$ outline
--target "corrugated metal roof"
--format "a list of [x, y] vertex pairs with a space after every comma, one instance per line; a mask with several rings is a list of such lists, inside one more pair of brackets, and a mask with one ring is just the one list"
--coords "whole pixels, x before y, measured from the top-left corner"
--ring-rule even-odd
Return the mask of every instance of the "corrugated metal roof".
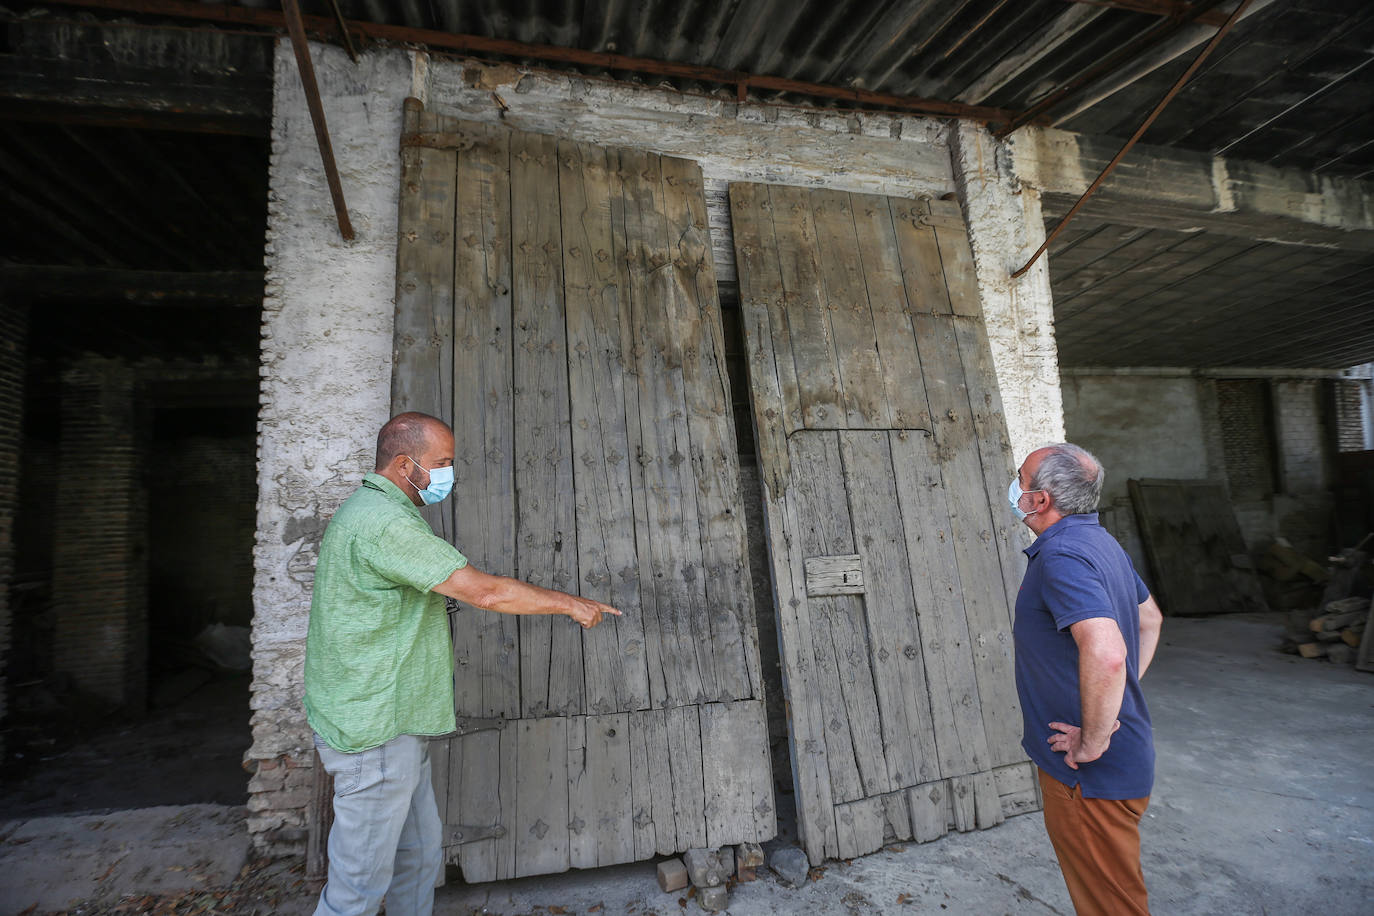
[[[338, 0], [345, 18], [690, 64], [889, 93], [1021, 110], [1166, 21], [1162, 17], [1121, 6], [1163, 4], [1165, 0], [853, 0], [522, 0]], [[1374, 43], [1374, 4], [1360, 0], [1258, 0], [1143, 141], [1168, 145], [1350, 176], [1374, 174]], [[1139, 55], [1133, 63], [1050, 111], [1050, 119], [1074, 131], [1128, 136], [1197, 52], [1212, 26], [1192, 24]], [[302, 5], [308, 14], [333, 15], [328, 0], [310, 0]], [[1235, 5], [1212, 2], [1213, 18]], [[252, 5], [273, 9], [277, 4], [263, 0]]]

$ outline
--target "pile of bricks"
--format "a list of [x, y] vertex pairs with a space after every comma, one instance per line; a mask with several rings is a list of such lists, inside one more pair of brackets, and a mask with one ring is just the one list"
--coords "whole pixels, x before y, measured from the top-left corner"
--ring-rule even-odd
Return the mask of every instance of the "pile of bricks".
[[728, 905], [730, 891], [739, 884], [756, 880], [758, 868], [765, 863], [762, 847], [754, 842], [716, 849], [690, 849], [684, 855], [658, 863], [657, 878], [660, 887], [666, 894], [687, 890], [683, 898], [694, 897], [705, 912], [716, 913], [723, 911]]

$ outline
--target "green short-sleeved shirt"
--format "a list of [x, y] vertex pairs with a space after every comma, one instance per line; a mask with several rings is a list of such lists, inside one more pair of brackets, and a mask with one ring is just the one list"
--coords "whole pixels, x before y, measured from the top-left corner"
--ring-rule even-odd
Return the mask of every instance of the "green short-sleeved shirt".
[[332, 748], [351, 753], [374, 747], [402, 734], [437, 735], [455, 730], [452, 653], [444, 599], [430, 590], [468, 562], [456, 548], [433, 533], [414, 505], [397, 486], [378, 474], [369, 474], [331, 519], [320, 547], [310, 613], [305, 664], [305, 705], [309, 724]]

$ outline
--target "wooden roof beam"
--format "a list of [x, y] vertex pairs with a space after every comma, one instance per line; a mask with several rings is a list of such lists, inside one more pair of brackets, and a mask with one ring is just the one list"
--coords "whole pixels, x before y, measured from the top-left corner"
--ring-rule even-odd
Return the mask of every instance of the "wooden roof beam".
[[1207, 11], [1195, 16], [1190, 16], [1190, 8], [1196, 5], [1182, 0], [1066, 0], [1073, 3], [1133, 11], [1169, 18], [1189, 19], [1200, 24], [1219, 27], [1225, 23], [1228, 14], [1218, 11]]
[[0, 289], [6, 298], [31, 302], [118, 303], [147, 306], [215, 307], [260, 307], [264, 296], [265, 273], [261, 270], [184, 272], [137, 270], [103, 267], [5, 264], [0, 266]]

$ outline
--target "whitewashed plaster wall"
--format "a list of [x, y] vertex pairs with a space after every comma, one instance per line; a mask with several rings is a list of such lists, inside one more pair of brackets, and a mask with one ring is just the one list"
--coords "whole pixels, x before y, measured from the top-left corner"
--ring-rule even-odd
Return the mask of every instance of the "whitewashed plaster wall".
[[312, 44], [321, 93], [356, 240], [344, 243], [339, 234], [290, 44], [277, 48], [267, 251], [268, 294], [264, 307], [254, 634], [253, 743], [244, 760], [250, 771], [250, 830], [260, 852], [299, 851], [309, 788], [310, 739], [301, 706], [303, 652], [317, 544], [329, 517], [370, 467], [375, 433], [389, 412], [400, 128], [403, 98], [416, 95], [433, 111], [605, 144], [636, 147], [697, 160], [704, 169], [719, 279], [735, 279], [726, 188], [731, 181], [760, 181], [911, 197], [964, 194], [977, 273], [1012, 440], [1019, 457], [1039, 442], [1063, 437], [1047, 278], [1042, 264], [1019, 282], [1008, 277], [1043, 237], [1037, 201], [1006, 168], [1007, 158], [984, 132], [925, 119], [850, 113], [826, 114], [683, 94], [672, 91], [440, 58], [406, 50], [372, 49], [355, 65], [337, 48]]
[[312, 45], [333, 145], [356, 237], [351, 243], [341, 239], [291, 47], [284, 41], [277, 47], [273, 118], [258, 437], [258, 525], [255, 558], [252, 711], [253, 743], [244, 758], [250, 773], [250, 830], [260, 851], [297, 851], [304, 838], [304, 811], [309, 789], [309, 769], [311, 743], [301, 704], [303, 652], [317, 547], [328, 517], [372, 466], [375, 433], [389, 413], [401, 102], [410, 92], [412, 65], [406, 52], [367, 53], [355, 66], [340, 49]]
[[1213, 433], [1219, 422], [1214, 410], [1209, 412], [1203, 398], [1199, 379], [1191, 376], [1162, 377], [1068, 374], [1063, 381], [1064, 421], [1070, 439], [1095, 453], [1107, 472], [1102, 496], [1104, 504], [1128, 497], [1127, 481], [1132, 478], [1225, 479], [1224, 456], [1209, 453], [1208, 445], [1219, 438]]

